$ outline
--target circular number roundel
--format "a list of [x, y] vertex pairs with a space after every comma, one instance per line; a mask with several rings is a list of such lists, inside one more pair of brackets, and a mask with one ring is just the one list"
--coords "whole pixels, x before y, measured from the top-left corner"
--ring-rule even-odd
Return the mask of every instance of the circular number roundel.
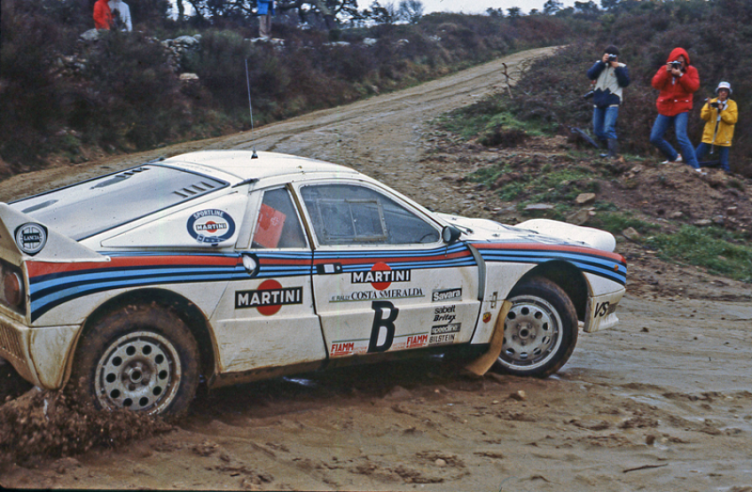
[[40, 224], [34, 223], [26, 223], [17, 228], [14, 235], [16, 243], [21, 251], [32, 256], [40, 252], [44, 247], [48, 237], [46, 228]]

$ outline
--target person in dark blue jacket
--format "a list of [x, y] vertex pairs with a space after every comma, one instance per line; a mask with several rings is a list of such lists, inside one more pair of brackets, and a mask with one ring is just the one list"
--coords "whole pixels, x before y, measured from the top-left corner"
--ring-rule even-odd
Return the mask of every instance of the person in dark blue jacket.
[[614, 158], [618, 155], [617, 135], [615, 129], [616, 122], [618, 117], [619, 107], [623, 101], [623, 89], [629, 85], [630, 79], [626, 65], [618, 61], [619, 49], [612, 45], [606, 48], [602, 57], [587, 71], [587, 77], [595, 83], [593, 98], [594, 109], [593, 116], [593, 129], [596, 136], [608, 149], [608, 158]]

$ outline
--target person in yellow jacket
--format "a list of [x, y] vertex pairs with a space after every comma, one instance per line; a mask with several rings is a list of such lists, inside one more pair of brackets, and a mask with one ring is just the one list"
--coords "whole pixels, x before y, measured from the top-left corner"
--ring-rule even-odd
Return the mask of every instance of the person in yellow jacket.
[[[709, 149], [712, 155], [716, 151], [722, 168], [726, 173], [730, 173], [729, 160], [729, 151], [731, 146], [734, 130], [738, 117], [738, 111], [736, 102], [728, 98], [733, 90], [728, 82], [720, 82], [716, 90], [717, 97], [706, 102], [701, 111], [701, 118], [706, 121], [703, 134], [702, 141], [695, 150], [698, 161], [702, 161]], [[700, 162], [701, 167], [710, 163]]]

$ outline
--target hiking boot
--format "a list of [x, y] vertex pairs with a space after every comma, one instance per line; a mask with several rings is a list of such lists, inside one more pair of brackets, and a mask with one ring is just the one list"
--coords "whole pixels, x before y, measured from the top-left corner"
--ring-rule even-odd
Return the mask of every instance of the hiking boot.
[[607, 145], [608, 147], [608, 152], [607, 157], [610, 159], [615, 159], [618, 155], [618, 141], [615, 139], [608, 139]]

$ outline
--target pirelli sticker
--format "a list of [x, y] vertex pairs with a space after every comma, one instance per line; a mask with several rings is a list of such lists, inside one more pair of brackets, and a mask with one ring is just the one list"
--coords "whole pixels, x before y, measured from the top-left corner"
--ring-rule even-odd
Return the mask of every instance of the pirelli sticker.
[[303, 287], [282, 287], [280, 283], [275, 280], [266, 280], [259, 286], [257, 290], [235, 291], [235, 308], [240, 309], [257, 308], [260, 314], [269, 316], [278, 313], [283, 306], [287, 305], [302, 304], [303, 300]]

